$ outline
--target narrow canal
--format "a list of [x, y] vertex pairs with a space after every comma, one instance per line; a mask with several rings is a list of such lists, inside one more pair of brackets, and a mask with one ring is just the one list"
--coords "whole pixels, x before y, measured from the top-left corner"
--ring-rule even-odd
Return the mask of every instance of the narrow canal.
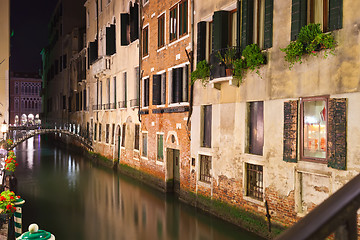
[[58, 240], [113, 240], [122, 239], [127, 240], [144, 239], [215, 239], [241, 239], [252, 240], [262, 239], [233, 225], [206, 214], [177, 200], [172, 194], [164, 194], [148, 187], [138, 182], [114, 172], [112, 170], [96, 166], [82, 156], [50, 145], [45, 139], [38, 136], [30, 139], [23, 143], [15, 149], [19, 166], [15, 173], [18, 180], [18, 193], [26, 201], [23, 211], [23, 227], [25, 231], [30, 223], [37, 223], [40, 227], [54, 234]]

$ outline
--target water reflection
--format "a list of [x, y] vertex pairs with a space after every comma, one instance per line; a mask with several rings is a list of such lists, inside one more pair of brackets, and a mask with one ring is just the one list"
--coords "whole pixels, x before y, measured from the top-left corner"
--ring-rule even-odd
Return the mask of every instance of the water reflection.
[[[29, 150], [29, 143], [24, 143], [18, 147], [20, 167], [17, 172], [19, 183], [19, 192], [27, 201], [24, 207], [24, 226], [36, 221], [40, 227], [54, 233], [57, 239], [88, 239], [101, 240], [124, 239], [175, 239], [255, 239], [259, 238], [219, 219], [199, 213], [196, 209], [181, 203], [173, 195], [165, 195], [128, 178], [121, 176], [107, 169], [95, 166], [81, 156], [74, 154], [70, 154], [66, 151], [49, 146], [43, 141], [40, 148], [35, 149], [33, 159], [40, 159], [30, 167], [24, 164], [27, 160], [25, 152]], [[35, 137], [36, 147], [39, 142]]]

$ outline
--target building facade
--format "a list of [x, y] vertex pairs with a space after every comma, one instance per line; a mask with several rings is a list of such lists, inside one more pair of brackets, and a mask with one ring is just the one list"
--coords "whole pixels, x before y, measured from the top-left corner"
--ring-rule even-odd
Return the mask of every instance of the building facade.
[[115, 0], [97, 1], [93, 0], [89, 0], [85, 2], [87, 23], [86, 26], [88, 53], [88, 71], [86, 77], [86, 84], [89, 94], [89, 113], [86, 119], [86, 123], [89, 129], [95, 151], [108, 158], [113, 160], [113, 164], [120, 164], [132, 161], [139, 158], [139, 120], [138, 116], [139, 98], [139, 8], [137, 1]]
[[41, 98], [40, 94], [42, 86], [42, 80], [38, 74], [34, 73], [11, 73], [10, 80], [10, 106], [9, 110], [10, 114], [9, 124], [16, 126], [23, 125], [35, 125], [41, 123], [40, 117], [41, 107]]
[[191, 69], [192, 31], [191, 26], [191, 1], [162, 1], [158, 1], [143, 1], [142, 20], [142, 51], [141, 68], [142, 72], [141, 93], [141, 150], [140, 169], [145, 172], [157, 177], [163, 183], [167, 183], [166, 190], [179, 189], [190, 189], [189, 175], [190, 171], [190, 130], [188, 122], [190, 90], [189, 85], [189, 80]]
[[1, 34], [0, 39], [0, 120], [2, 124], [4, 122], [9, 123], [9, 69], [10, 47], [10, 0], [6, 0], [2, 2], [2, 6], [0, 12], [0, 30]]
[[[273, 219], [288, 226], [305, 215], [347, 182], [359, 173], [359, 159], [355, 156], [358, 151], [359, 127], [357, 123], [359, 96], [359, 81], [357, 70], [359, 63], [356, 57], [359, 53], [358, 33], [354, 27], [360, 17], [352, 10], [359, 9], [360, 4], [350, 4], [350, 1], [319, 1], [318, 6], [308, 1], [195, 1], [195, 45], [197, 62], [205, 60], [212, 66], [209, 81], [205, 86], [199, 81], [195, 82], [191, 134], [191, 157], [195, 159], [194, 176], [196, 180], [196, 193], [265, 215], [265, 202], [267, 202]], [[323, 50], [306, 55], [290, 69], [281, 50], [298, 37], [301, 27], [311, 23], [319, 23], [322, 31], [335, 37], [336, 45], [334, 55]], [[233, 47], [238, 52], [244, 51], [246, 46], [254, 43], [260, 47], [261, 51], [266, 57], [266, 62], [256, 71], [247, 70], [240, 83], [235, 77], [226, 75], [225, 66], [219, 65], [218, 54], [224, 55]]]

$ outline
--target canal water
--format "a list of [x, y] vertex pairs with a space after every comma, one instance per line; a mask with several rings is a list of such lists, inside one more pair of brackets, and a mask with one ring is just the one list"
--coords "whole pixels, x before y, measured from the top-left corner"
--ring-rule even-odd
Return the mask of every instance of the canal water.
[[229, 239], [240, 239], [253, 240], [261, 238], [238, 227], [202, 212], [177, 200], [173, 194], [165, 194], [144, 185], [139, 182], [119, 174], [109, 169], [96, 166], [79, 154], [75, 154], [51, 145], [46, 141], [46, 137], [37, 136], [28, 140], [20, 145], [15, 149], [19, 166], [15, 173], [18, 180], [18, 193], [26, 202], [23, 209], [23, 229], [27, 230], [28, 224], [37, 223], [40, 229], [44, 229], [54, 234], [58, 240], [121, 240], [172, 239], [194, 239], [198, 240], [217, 239], [225, 240]]

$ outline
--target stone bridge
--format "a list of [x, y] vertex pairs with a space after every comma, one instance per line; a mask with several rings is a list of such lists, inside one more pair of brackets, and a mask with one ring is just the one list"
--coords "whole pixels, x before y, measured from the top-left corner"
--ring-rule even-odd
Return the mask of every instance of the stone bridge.
[[24, 141], [34, 136], [41, 134], [46, 134], [55, 133], [67, 135], [75, 139], [81, 143], [87, 150], [92, 151], [93, 151], [92, 142], [86, 138], [80, 135], [65, 129], [53, 129], [37, 127], [12, 127], [9, 129], [10, 137], [13, 140], [13, 144], [7, 147], [7, 150], [11, 150]]

